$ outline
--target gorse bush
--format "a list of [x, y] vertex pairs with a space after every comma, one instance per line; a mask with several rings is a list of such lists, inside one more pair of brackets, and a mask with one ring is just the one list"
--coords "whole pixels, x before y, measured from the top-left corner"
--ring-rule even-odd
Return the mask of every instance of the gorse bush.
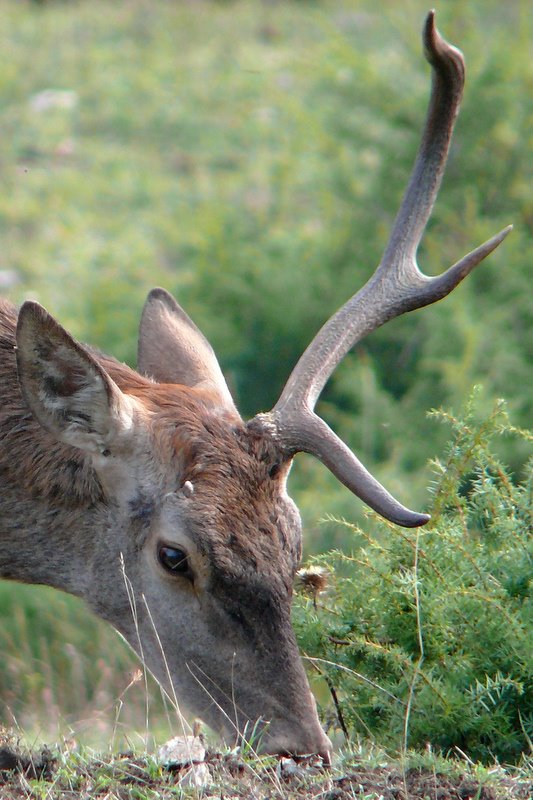
[[348, 526], [365, 544], [352, 555], [334, 553], [319, 562], [329, 568], [340, 568], [332, 590], [314, 605], [300, 597], [295, 616], [301, 646], [337, 694], [340, 714], [349, 733], [370, 736], [394, 749], [428, 747], [444, 751], [458, 749], [474, 760], [512, 762], [529, 749], [533, 736], [533, 606], [530, 592], [533, 575], [532, 474], [517, 485], [492, 450], [493, 437], [510, 435], [531, 442], [531, 436], [511, 426], [502, 402], [483, 421], [477, 421], [472, 401], [461, 418], [437, 411], [432, 415], [452, 426], [453, 435], [443, 461], [434, 461], [433, 518], [426, 528], [408, 531], [383, 522], [377, 535], [368, 535], [363, 527]]

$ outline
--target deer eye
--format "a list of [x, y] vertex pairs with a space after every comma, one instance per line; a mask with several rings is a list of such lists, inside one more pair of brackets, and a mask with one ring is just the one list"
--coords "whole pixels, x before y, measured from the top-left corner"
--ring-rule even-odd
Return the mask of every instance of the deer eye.
[[187, 577], [192, 579], [192, 572], [191, 572], [187, 555], [183, 550], [165, 545], [160, 545], [158, 552], [159, 563], [170, 573]]

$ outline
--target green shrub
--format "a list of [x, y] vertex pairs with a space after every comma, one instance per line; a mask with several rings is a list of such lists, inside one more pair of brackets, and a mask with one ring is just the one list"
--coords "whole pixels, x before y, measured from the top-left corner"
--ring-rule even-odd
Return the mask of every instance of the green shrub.
[[533, 739], [533, 608], [531, 593], [533, 555], [531, 469], [523, 483], [516, 484], [491, 449], [491, 439], [503, 435], [531, 441], [531, 436], [511, 426], [501, 401], [483, 421], [477, 421], [472, 400], [461, 418], [440, 411], [432, 415], [452, 425], [453, 435], [443, 461], [434, 461], [433, 519], [425, 528], [408, 531], [383, 522], [377, 535], [369, 535], [363, 527], [349, 526], [365, 545], [353, 555], [334, 553], [319, 561], [328, 568], [340, 567], [332, 592], [314, 604], [301, 597], [295, 614], [301, 646], [335, 691], [344, 724], [351, 734], [373, 735], [379, 742], [396, 749], [429, 747], [442, 751], [459, 749], [474, 760], [516, 762]]

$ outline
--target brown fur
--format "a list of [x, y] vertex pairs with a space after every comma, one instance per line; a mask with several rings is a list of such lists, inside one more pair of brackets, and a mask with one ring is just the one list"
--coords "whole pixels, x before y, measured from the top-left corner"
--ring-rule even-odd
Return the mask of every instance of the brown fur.
[[38, 496], [53, 502], [60, 498], [67, 506], [84, 507], [102, 499], [101, 487], [88, 459], [77, 449], [61, 444], [35, 421], [22, 397], [18, 381], [15, 354], [15, 335], [17, 312], [13, 305], [0, 298], [0, 475], [3, 481], [15, 484], [28, 496]]
[[[196, 490], [197, 505], [202, 509], [202, 524], [211, 526], [213, 555], [226, 570], [242, 571], [244, 562], [268, 574], [273, 568], [289, 588], [300, 556], [300, 546], [288, 533], [278, 506], [280, 487], [284, 485], [289, 465], [267, 432], [247, 426], [236, 416], [220, 410], [213, 392], [189, 387], [156, 384], [111, 357], [87, 348], [123, 392], [140, 400], [150, 419], [154, 448], [160, 459], [173, 467], [181, 483], [191, 480]], [[26, 494], [55, 504], [60, 497], [62, 506], [81, 509], [104, 500], [101, 485], [88, 457], [76, 448], [61, 444], [34, 420], [22, 397], [16, 376], [15, 347], [16, 309], [5, 300], [0, 300], [0, 473], [5, 481], [14, 483]], [[274, 555], [284, 551], [287, 557], [280, 562]]]
[[[300, 559], [301, 528], [298, 513], [284, 491], [289, 463], [260, 421], [245, 425], [239, 417], [210, 346], [171, 298], [159, 290], [149, 297], [141, 326], [144, 358], [159, 378], [183, 376], [191, 385], [156, 382], [105, 355], [79, 345], [41, 307], [30, 303], [23, 308], [17, 325], [17, 311], [8, 303], [0, 300], [0, 577], [55, 586], [85, 599], [96, 614], [111, 622], [140, 654], [164, 687], [231, 740], [267, 721], [262, 746], [265, 751], [328, 752], [330, 744], [321, 729], [290, 624], [290, 604], [294, 574]], [[161, 548], [177, 548], [186, 553], [191, 578], [167, 572], [160, 557]], [[163, 340], [172, 369], [159, 364]]]

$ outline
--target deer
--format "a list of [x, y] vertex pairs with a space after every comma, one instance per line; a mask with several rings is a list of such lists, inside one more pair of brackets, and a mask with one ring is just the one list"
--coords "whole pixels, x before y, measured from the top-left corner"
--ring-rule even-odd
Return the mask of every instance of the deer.
[[154, 288], [148, 295], [140, 320], [137, 370], [75, 340], [39, 303], [26, 300], [18, 310], [4, 299], [0, 305], [0, 578], [50, 586], [83, 599], [92, 612], [110, 623], [133, 648], [167, 694], [233, 745], [255, 733], [259, 754], [316, 754], [329, 764], [332, 747], [320, 721], [290, 620], [292, 592], [303, 549], [300, 514], [285, 488], [291, 463], [298, 451], [314, 455], [356, 496], [389, 522], [408, 527], [424, 526], [430, 516], [405, 508], [370, 474], [350, 449], [314, 411], [319, 395], [337, 365], [357, 342], [390, 319], [443, 299], [504, 240], [512, 226], [505, 228], [438, 276], [428, 277], [419, 270], [416, 255], [442, 179], [464, 85], [464, 58], [438, 31], [431, 11], [422, 30], [425, 55], [432, 69], [432, 84], [426, 120], [414, 167], [381, 262], [369, 280], [323, 326], [298, 361], [273, 409], [242, 421], [210, 344], [174, 298], [163, 288]]

